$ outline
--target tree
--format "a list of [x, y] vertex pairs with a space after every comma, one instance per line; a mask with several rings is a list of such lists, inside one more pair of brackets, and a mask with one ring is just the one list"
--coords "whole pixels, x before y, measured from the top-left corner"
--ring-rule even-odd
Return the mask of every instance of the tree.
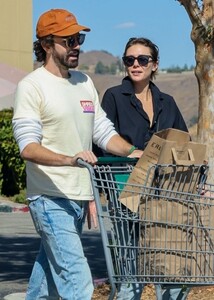
[[[214, 0], [176, 0], [182, 5], [183, 5], [189, 17], [192, 24], [191, 38], [195, 46], [195, 57], [196, 61], [195, 74], [197, 79], [199, 90], [199, 114], [197, 132], [197, 138], [199, 142], [207, 145], [207, 156], [210, 168], [212, 171], [214, 168]], [[209, 172], [210, 180], [213, 184], [214, 180], [214, 174]]]
[[99, 61], [96, 66], [95, 69], [95, 74], [104, 74], [109, 73], [109, 69], [107, 65], [106, 67], [101, 61]]
[[110, 74], [115, 75], [117, 72], [117, 64], [113, 63], [110, 65], [110, 71], [109, 69], [110, 73]]

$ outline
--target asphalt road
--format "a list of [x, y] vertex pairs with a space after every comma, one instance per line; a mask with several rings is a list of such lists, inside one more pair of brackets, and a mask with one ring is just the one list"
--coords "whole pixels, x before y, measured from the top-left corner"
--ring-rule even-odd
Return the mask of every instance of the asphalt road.
[[[25, 292], [31, 272], [35, 257], [39, 248], [39, 238], [35, 230], [29, 213], [0, 213], [0, 300], [3, 300], [5, 296], [9, 294]], [[88, 260], [92, 273], [93, 278], [96, 279], [107, 278], [107, 274], [105, 260], [103, 252], [101, 237], [99, 229], [87, 230], [86, 225], [82, 236], [82, 240], [86, 256]]]

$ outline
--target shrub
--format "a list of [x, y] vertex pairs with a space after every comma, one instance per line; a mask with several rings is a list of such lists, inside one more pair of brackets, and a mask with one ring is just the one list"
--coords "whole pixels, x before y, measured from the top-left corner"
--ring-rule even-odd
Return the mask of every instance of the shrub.
[[0, 176], [0, 182], [1, 194], [8, 196], [12, 196], [16, 194], [19, 194], [20, 190], [24, 189], [26, 186], [26, 181], [25, 164], [21, 157], [20, 158], [19, 150], [18, 146], [13, 136], [12, 125], [13, 108], [9, 109], [5, 109], [0, 112], [0, 167], [1, 171]]
[[14, 195], [11, 199], [12, 201], [16, 203], [27, 204], [28, 202], [26, 198], [26, 190], [22, 190], [18, 193], [20, 194]]

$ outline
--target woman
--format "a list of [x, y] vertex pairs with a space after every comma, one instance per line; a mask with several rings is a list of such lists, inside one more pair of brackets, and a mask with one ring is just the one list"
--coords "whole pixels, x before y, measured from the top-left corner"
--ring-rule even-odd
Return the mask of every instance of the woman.
[[122, 59], [124, 64], [127, 75], [122, 81], [120, 85], [107, 89], [103, 97], [101, 105], [107, 114], [108, 118], [113, 122], [117, 131], [128, 141], [140, 149], [144, 149], [154, 132], [164, 129], [173, 128], [188, 131], [187, 127], [181, 114], [172, 96], [162, 92], [159, 89], [152, 81], [157, 73], [159, 60], [159, 51], [157, 46], [148, 39], [144, 38], [131, 38], [126, 45]]
[[[188, 131], [187, 127], [173, 97], [161, 91], [152, 81], [157, 73], [159, 61], [159, 49], [153, 42], [146, 38], [141, 37], [139, 38], [130, 38], [126, 45], [122, 59], [124, 64], [127, 75], [122, 81], [120, 85], [109, 88], [104, 94], [101, 105], [107, 114], [107, 117], [114, 123], [116, 131], [125, 139], [139, 149], [144, 150], [153, 133], [163, 129], [172, 128]], [[123, 283], [118, 289], [118, 293], [117, 300], [123, 300], [140, 299], [143, 288], [143, 285], [131, 285], [125, 286]], [[168, 289], [164, 292], [159, 285], [155, 287], [159, 299], [168, 300], [186, 299], [188, 291], [179, 296], [180, 292], [182, 293], [180, 289]], [[96, 151], [97, 156], [110, 155], [102, 151]]]

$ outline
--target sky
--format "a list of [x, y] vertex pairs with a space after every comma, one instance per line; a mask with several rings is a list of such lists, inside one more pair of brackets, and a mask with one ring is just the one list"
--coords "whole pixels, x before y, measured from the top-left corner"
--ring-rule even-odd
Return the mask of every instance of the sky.
[[159, 47], [160, 61], [159, 68], [167, 68], [175, 66], [183, 67], [185, 64], [190, 67], [195, 65], [195, 56], [194, 45], [190, 37], [192, 25], [188, 15], [184, 7], [180, 5], [178, 1], [172, 0], [105, 0], [33, 0], [33, 20], [34, 40], [36, 39], [35, 34], [36, 24], [40, 15], [44, 12], [53, 8], [60, 8], [68, 10], [76, 16], [79, 24], [89, 27], [91, 30], [86, 36], [85, 42], [80, 48], [85, 52], [96, 50], [103, 50], [121, 58], [126, 44], [129, 38], [134, 37], [145, 37], [150, 39]]

